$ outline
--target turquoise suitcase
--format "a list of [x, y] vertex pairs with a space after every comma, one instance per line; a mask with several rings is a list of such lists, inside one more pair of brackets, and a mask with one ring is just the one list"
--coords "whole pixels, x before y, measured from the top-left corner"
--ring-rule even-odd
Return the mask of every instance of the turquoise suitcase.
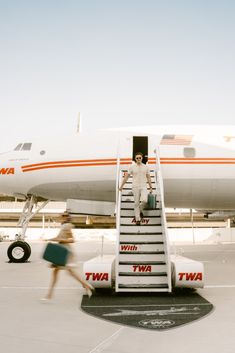
[[47, 261], [53, 263], [54, 265], [61, 266], [65, 266], [67, 262], [70, 252], [66, 247], [60, 244], [56, 243], [48, 243], [45, 249], [42, 257]]
[[151, 193], [150, 194], [149, 192], [148, 197], [147, 209], [152, 210], [152, 209], [156, 209], [156, 195]]

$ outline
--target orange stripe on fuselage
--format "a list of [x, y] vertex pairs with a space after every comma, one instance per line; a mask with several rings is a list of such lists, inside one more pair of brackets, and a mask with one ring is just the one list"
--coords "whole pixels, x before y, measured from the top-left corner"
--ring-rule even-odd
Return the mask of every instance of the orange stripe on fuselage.
[[61, 161], [45, 162], [34, 164], [33, 164], [22, 166], [22, 168], [26, 168], [25, 169], [33, 167], [56, 164], [60, 164], [77, 163], [84, 163], [101, 162], [115, 162], [118, 160], [116, 159], [98, 159], [94, 160], [90, 159], [92, 160], [73, 160]]
[[[60, 168], [72, 167], [89, 166], [109, 166], [118, 164], [116, 159], [98, 159], [96, 160], [90, 160], [70, 161], [63, 161], [49, 162], [34, 164], [30, 165], [22, 166], [22, 171], [25, 172], [39, 170], [45, 169]], [[131, 158], [124, 158], [120, 159], [120, 164], [130, 164], [131, 162]]]
[[207, 165], [214, 164], [235, 164], [235, 158], [161, 158], [161, 164], [209, 164]]
[[115, 165], [118, 163], [114, 162], [108, 162], [106, 163], [101, 163], [97, 164], [91, 163], [68, 164], [63, 164], [53, 165], [43, 166], [31, 168], [24, 169], [23, 172], [33, 171], [38, 170], [46, 169], [59, 168], [73, 167], [88, 166], [100, 166]]
[[213, 165], [220, 164], [235, 164], [235, 160], [234, 162], [218, 162], [220, 161], [216, 162], [215, 161], [211, 162], [208, 162], [210, 161], [206, 162], [201, 161], [195, 162], [183, 162], [185, 161], [179, 162], [174, 161], [164, 162], [164, 161], [160, 163], [162, 164], [172, 164], [170, 165], [177, 164], [195, 164], [193, 165], [200, 164], [208, 164], [206, 165], [215, 164]]
[[[61, 168], [91, 166], [109, 166], [117, 164], [117, 159], [111, 159], [107, 159], [73, 160], [61, 161], [47, 162], [37, 163], [35, 164], [25, 165], [21, 167], [23, 172], [35, 171], [37, 170], [48, 169]], [[205, 164], [209, 165], [214, 164], [235, 164], [235, 158], [160, 158], [161, 164], [167, 164], [171, 165], [178, 164]], [[120, 158], [120, 164], [123, 165], [130, 164], [132, 160], [131, 158]], [[156, 158], [152, 157], [148, 159], [148, 164], [156, 164]]]
[[219, 158], [192, 158], [176, 157], [178, 158], [173, 157], [173, 158], [168, 157], [166, 158], [161, 158], [161, 160], [234, 160], [235, 162], [235, 158], [221, 158], [223, 157]]

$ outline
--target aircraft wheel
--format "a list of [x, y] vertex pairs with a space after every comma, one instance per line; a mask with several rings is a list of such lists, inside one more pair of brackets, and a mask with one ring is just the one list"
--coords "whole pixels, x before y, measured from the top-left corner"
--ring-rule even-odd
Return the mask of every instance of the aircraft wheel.
[[8, 259], [9, 257], [10, 262], [18, 263], [22, 263], [27, 261], [31, 254], [31, 249], [30, 245], [26, 242], [22, 241], [14, 241], [9, 247], [7, 251]]

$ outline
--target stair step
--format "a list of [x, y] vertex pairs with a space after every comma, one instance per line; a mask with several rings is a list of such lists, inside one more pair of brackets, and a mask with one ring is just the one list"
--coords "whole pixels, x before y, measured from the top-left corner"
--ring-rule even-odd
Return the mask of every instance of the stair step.
[[[129, 203], [129, 204], [134, 206], [134, 199], [131, 199], [130, 195], [129, 197], [128, 195], [127, 199], [121, 200], [121, 206], [127, 203]], [[160, 200], [159, 198], [159, 201], [157, 197], [156, 200], [158, 203]], [[147, 210], [147, 207], [146, 208]]]
[[[144, 216], [141, 220], [141, 225], [159, 225], [161, 222], [161, 218], [163, 218], [159, 215], [152, 215], [149, 217], [145, 215]], [[135, 225], [136, 223], [136, 221], [134, 215], [132, 214], [131, 216], [127, 215], [121, 216], [120, 219], [120, 223], [123, 225]]]
[[140, 233], [138, 232], [120, 232], [120, 235], [131, 235], [135, 236], [134, 235], [138, 236], [145, 235], [150, 235], [154, 236], [157, 235], [155, 236], [159, 235], [163, 236], [163, 233], [161, 232], [144, 232]]
[[[147, 218], [152, 219], [157, 219], [161, 218], [161, 217], [160, 213], [159, 215], [155, 215], [153, 214], [151, 215], [144, 215], [143, 219]], [[133, 220], [134, 216], [132, 215], [123, 215], [119, 218], [124, 219], [128, 219]], [[154, 211], [156, 210], [151, 210]]]
[[126, 288], [126, 289], [130, 288], [134, 289], [138, 289], [145, 288], [143, 289], [150, 288], [152, 289], [157, 288], [155, 289], [160, 288], [158, 289], [163, 288], [168, 288], [168, 284], [166, 283], [164, 284], [150, 284], [146, 285], [138, 284], [128, 284], [130, 285], [124, 284], [120, 284], [119, 283], [118, 288], [122, 289], [120, 288]]
[[[133, 182], [133, 177], [130, 175], [127, 182], [125, 183], [128, 184], [132, 184]], [[154, 175], [150, 175], [151, 179], [151, 182], [154, 183], [156, 182], [156, 179]], [[147, 179], [146, 181], [146, 186], [147, 184]]]
[[126, 253], [122, 253], [120, 254], [119, 255], [119, 261], [122, 262], [129, 262], [131, 261], [139, 263], [146, 262], [151, 263], [149, 262], [156, 261], [165, 261], [166, 254], [139, 254], [133, 253], [135, 254]]
[[166, 265], [166, 262], [164, 261], [121, 261], [120, 260], [119, 265]]
[[118, 280], [119, 285], [120, 284], [127, 285], [139, 285], [143, 286], [148, 285], [159, 285], [166, 284], [167, 282], [167, 276], [132, 276], [126, 275], [128, 276], [120, 276]]
[[[122, 195], [121, 200], [121, 202], [133, 202], [134, 204], [134, 196], [132, 195]], [[156, 199], [157, 201], [160, 200], [160, 197], [159, 197], [155, 194], [156, 195]]]
[[[157, 226], [161, 225], [162, 221], [161, 222], [161, 217], [157, 217], [159, 218], [154, 218], [150, 219], [146, 218], [142, 218], [140, 222], [141, 222], [141, 226], [145, 227], [150, 226]], [[121, 218], [120, 223], [121, 226], [129, 226], [131, 227], [136, 226], [136, 220], [134, 218], [130, 218], [124, 217], [126, 218]]]
[[166, 264], [151, 264], [151, 262], [150, 262], [146, 264], [119, 264], [118, 268], [119, 272], [132, 273], [148, 273], [163, 272], [167, 273], [167, 268]]
[[158, 234], [136, 234], [131, 234], [127, 233], [129, 234], [120, 234], [119, 239], [119, 241], [123, 243], [128, 242], [134, 244], [136, 240], [136, 242], [150, 242], [155, 241], [153, 242], [163, 243], [163, 235], [162, 233]]
[[[149, 168], [150, 175], [152, 173], [155, 173], [156, 172], [154, 168], [153, 170], [151, 166], [151, 169]], [[129, 169], [121, 169], [120, 173], [121, 172], [124, 172], [125, 173], [129, 171]]]
[[161, 255], [166, 253], [163, 251], [135, 251], [129, 250], [131, 251], [125, 250], [127, 251], [119, 251], [119, 254], [128, 254], [143, 255]]
[[[122, 191], [121, 196], [129, 196], [129, 197], [133, 196], [133, 193], [132, 188], [128, 187], [126, 187], [124, 186]], [[155, 195], [157, 190], [153, 185], [152, 190], [154, 190]]]
[[132, 253], [137, 253], [135, 254], [144, 253], [142, 254], [149, 253], [157, 254], [161, 253], [165, 253], [163, 243], [161, 244], [137, 244], [139, 243], [132, 244], [134, 243], [130, 244], [124, 243], [125, 244], [120, 244], [119, 249], [120, 253], [127, 253], [125, 252]]
[[[125, 203], [121, 203], [121, 207], [120, 208], [121, 210], [125, 210], [126, 209], [131, 210], [133, 211], [133, 215], [134, 215], [134, 203], [128, 202], [123, 202]], [[160, 202], [157, 202], [156, 204], [156, 208], [152, 210], [148, 210], [150, 211], [154, 211], [159, 210], [161, 209], [160, 204]], [[145, 213], [145, 210], [144, 211]]]
[[126, 233], [131, 234], [129, 233], [142, 234], [147, 234], [152, 233], [150, 234], [162, 233], [163, 229], [162, 226], [148, 225], [150, 226], [144, 225], [139, 226], [135, 225], [131, 226], [126, 225], [122, 226], [121, 224], [120, 229], [120, 233]]
[[[155, 175], [154, 172], [150, 172], [151, 179], [155, 179]], [[134, 176], [130, 175], [128, 180], [133, 179], [133, 177]], [[124, 173], [126, 173], [125, 171]]]
[[[155, 209], [153, 210], [144, 210], [144, 218], [157, 217], [161, 217], [161, 210], [159, 209]], [[122, 209], [120, 210], [120, 214], [121, 218], [124, 217], [130, 217], [134, 218], [134, 208], [132, 209]]]
[[159, 244], [164, 244], [164, 242], [162, 241], [120, 241], [119, 243], [120, 245], [124, 244], [128, 244], [132, 245], [134, 244], [138, 245], [137, 244], [139, 245], [152, 244], [152, 245]]
[[[123, 188], [122, 195], [123, 193], [123, 191], [132, 191], [132, 186], [130, 184], [128, 185], [125, 184]], [[155, 184], [152, 188], [152, 190], [156, 190], [156, 186]], [[148, 186], [147, 188], [148, 192], [150, 189]]]
[[165, 272], [150, 272], [152, 273], [148, 272], [119, 272], [119, 276], [127, 276], [138, 277], [136, 276], [141, 277], [148, 276], [157, 277], [155, 276], [162, 277], [166, 277], [167, 275], [167, 273]]

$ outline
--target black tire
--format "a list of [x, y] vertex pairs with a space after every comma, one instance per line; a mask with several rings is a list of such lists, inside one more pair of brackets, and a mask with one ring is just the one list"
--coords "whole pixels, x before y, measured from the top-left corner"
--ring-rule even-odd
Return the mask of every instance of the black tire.
[[27, 261], [31, 254], [31, 248], [29, 244], [23, 241], [15, 241], [8, 247], [7, 254], [10, 261], [11, 262], [18, 263], [22, 263]]

